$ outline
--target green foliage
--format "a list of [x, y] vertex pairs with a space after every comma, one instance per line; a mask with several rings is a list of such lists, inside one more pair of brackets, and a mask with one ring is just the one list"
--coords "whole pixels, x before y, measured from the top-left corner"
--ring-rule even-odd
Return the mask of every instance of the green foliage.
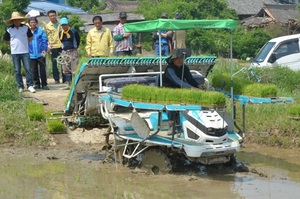
[[[30, 1], [31, 0], [21, 0], [23, 1], [17, 0], [3, 0], [3, 2], [4, 3], [0, 4], [0, 20], [1, 22], [5, 22], [6, 20], [10, 19], [11, 15], [13, 11], [17, 11], [21, 13], [23, 13], [23, 10], [29, 5]], [[0, 48], [3, 54], [8, 53], [10, 53], [10, 47], [4, 42], [0, 42]], [[0, 23], [0, 32], [1, 40], [3, 40], [3, 36], [6, 30], [7, 25], [5, 24], [7, 23]]]
[[[46, 117], [47, 123], [47, 131], [50, 133], [65, 133], [66, 129], [65, 125], [64, 125], [60, 119], [55, 119], [57, 120], [51, 119], [47, 119]], [[48, 111], [46, 114], [46, 115], [48, 118], [51, 117], [51, 112], [53, 111]]]
[[[292, 147], [300, 147], [300, 142], [296, 140], [300, 140], [299, 121], [290, 119], [290, 117], [296, 117], [298, 116], [293, 116], [288, 112], [295, 110], [299, 105], [300, 100], [299, 83], [295, 86], [295, 79], [300, 79], [300, 73], [285, 68], [277, 67], [271, 69], [265, 68], [260, 68], [265, 76], [274, 72], [274, 75], [278, 78], [266, 78], [262, 77], [262, 80], [270, 80], [264, 83], [276, 84], [278, 91], [277, 97], [290, 97], [294, 98], [295, 103], [283, 103], [261, 104], [254, 104], [248, 103], [245, 107], [245, 113], [246, 141], [269, 145], [269, 146]], [[230, 65], [228, 60], [224, 59], [218, 59], [216, 64], [213, 69], [213, 73], [208, 76], [209, 79], [216, 75], [226, 74], [230, 74]], [[237, 124], [241, 127], [242, 123], [242, 104], [237, 101], [236, 106], [237, 113], [236, 120]], [[233, 74], [240, 70], [245, 64], [234, 60], [232, 66]], [[243, 78], [248, 79], [242, 72], [233, 77], [234, 83], [234, 92], [236, 89], [236, 84]], [[230, 99], [227, 100], [228, 113], [232, 112], [231, 108], [232, 108]], [[278, 86], [283, 82], [282, 86], [286, 85], [291, 88], [288, 93], [286, 88]], [[257, 132], [270, 132], [270, 134], [260, 133]], [[252, 133], [246, 133], [248, 132], [254, 132]], [[290, 90], [291, 89], [297, 89], [295, 90]], [[283, 77], [287, 75], [287, 77]]]
[[88, 12], [92, 14], [93, 13], [99, 13], [100, 10], [104, 9], [106, 5], [104, 1], [94, 0], [84, 0], [86, 1], [78, 0], [67, 0], [67, 4], [73, 7], [81, 8], [83, 10]]
[[276, 97], [277, 95], [277, 87], [273, 84], [267, 84], [253, 83], [255, 84], [246, 85], [243, 89], [243, 95], [249, 96], [262, 97]]
[[9, 61], [3, 60], [0, 59], [0, 72], [1, 70], [0, 77], [0, 102], [5, 102], [9, 100], [16, 100], [19, 98], [19, 94], [17, 92], [17, 85], [15, 79], [15, 78], [13, 75], [13, 67], [12, 62], [10, 59]]
[[27, 102], [22, 100], [18, 100], [14, 101], [10, 100], [5, 102], [0, 102], [0, 122], [0, 143], [7, 142], [11, 140], [16, 143], [23, 144], [31, 144], [37, 142], [41, 143], [48, 140], [47, 136], [44, 136], [44, 132], [45, 132], [43, 123], [35, 121], [30, 121], [26, 113], [27, 109]]
[[143, 102], [148, 103], [172, 104], [196, 104], [204, 106], [224, 106], [226, 102], [226, 98], [224, 94], [217, 92], [207, 92], [199, 90], [184, 89], [162, 88], [150, 86], [141, 85], [137, 84], [132, 84], [122, 88], [122, 98], [128, 100]]
[[233, 55], [235, 58], [244, 59], [244, 60], [248, 57], [255, 57], [259, 50], [266, 42], [272, 38], [271, 36], [266, 33], [265, 33], [264, 29], [260, 28], [255, 29], [251, 31], [245, 31], [245, 27], [241, 26], [234, 32], [233, 39]]
[[[223, 73], [221, 74], [217, 72], [214, 72], [211, 77], [211, 83], [213, 87], [220, 88], [223, 90], [227, 91], [231, 91], [231, 86], [230, 82], [231, 82], [230, 74], [228, 73]], [[243, 88], [247, 85], [252, 84], [252, 82], [242, 77], [234, 77], [233, 81], [234, 89], [234, 94], [242, 94], [243, 92]]]
[[45, 113], [43, 105], [41, 104], [30, 102], [27, 105], [27, 112], [28, 116], [31, 121], [43, 121], [41, 120], [45, 119]]
[[15, 10], [22, 13], [25, 8], [28, 8], [26, 7], [30, 4], [30, 0], [20, 0], [22, 1], [18, 0], [4, 0], [4, 2], [11, 2], [14, 8], [14, 10]]
[[14, 68], [11, 60], [5, 60], [1, 59], [0, 62], [0, 122], [0, 143], [5, 142], [12, 140], [20, 144], [31, 144], [37, 142], [41, 143], [46, 141], [49, 139], [44, 134], [45, 130], [43, 121], [38, 123], [36, 120], [43, 120], [44, 116], [43, 108], [36, 104], [29, 104], [20, 98], [20, 95], [17, 91], [17, 86], [16, 81], [14, 75]]
[[70, 27], [71, 27], [77, 30], [78, 31], [80, 32], [78, 33], [83, 33], [83, 31], [82, 31], [84, 26], [84, 22], [85, 23], [87, 22], [83, 20], [80, 18], [80, 16], [73, 14], [69, 12], [59, 12], [58, 14], [59, 18], [65, 17], [69, 19], [69, 23]]
[[295, 117], [300, 117], [300, 104], [296, 105], [295, 105], [288, 108], [288, 112], [290, 116]]
[[265, 75], [261, 77], [263, 83], [272, 83], [286, 92], [295, 93], [300, 91], [300, 71], [294, 71], [286, 67], [275, 66], [277, 67], [267, 68], [263, 68], [259, 69], [261, 70], [260, 74], [264, 74]]
[[[202, 0], [192, 0], [186, 1], [176, 0], [171, 2], [168, 0], [155, 1], [151, 0], [138, 0], [138, 13], [142, 13], [147, 20], [156, 19], [164, 12], [168, 13], [169, 18], [173, 18], [177, 12], [181, 13], [185, 19], [238, 19], [236, 12], [233, 10], [228, 8], [226, 0], [214, 0], [210, 1]], [[206, 54], [215, 55], [223, 57], [229, 57], [230, 53], [230, 32], [227, 30], [202, 30], [197, 29], [193, 30], [186, 30], [186, 43], [187, 47], [192, 49], [193, 53], [198, 54]], [[261, 29], [248, 32], [246, 32], [244, 26], [241, 26], [240, 28], [233, 32], [233, 57], [245, 59], [247, 57], [254, 57], [258, 50], [262, 47], [264, 43], [270, 39], [270, 36]], [[148, 36], [144, 38], [143, 43], [147, 43], [142, 45], [148, 47], [152, 40]]]
[[[155, 1], [151, 0], [139, 0], [138, 12], [143, 14], [147, 20], [156, 19], [160, 17], [161, 13], [167, 13], [169, 16], [169, 18], [173, 18], [177, 12], [182, 14], [184, 19], [237, 19], [236, 13], [232, 10], [227, 8], [226, 1], [222, 0], [214, 0], [210, 1], [202, 0], [192, 0], [186, 1], [176, 0], [171, 2], [168, 0]], [[199, 54], [199, 53], [208, 54], [206, 53], [217, 55], [226, 56], [229, 51], [229, 33], [224, 30], [187, 30], [186, 41], [187, 47], [191, 48], [193, 52]], [[147, 48], [149, 48], [149, 43], [151, 43], [151, 39], [148, 35], [144, 38]]]
[[169, 18], [174, 18], [175, 14], [179, 12], [183, 15], [185, 19], [226, 19], [230, 18], [233, 19], [237, 19], [237, 16], [234, 10], [227, 8], [227, 2], [224, 0], [213, 0], [209, 1], [203, 0], [187, 0], [189, 1], [175, 0], [171, 1], [167, 0], [156, 1], [150, 0], [138, 0], [138, 12], [144, 14], [145, 18], [150, 20], [159, 18], [162, 13], [167, 13], [169, 16]]

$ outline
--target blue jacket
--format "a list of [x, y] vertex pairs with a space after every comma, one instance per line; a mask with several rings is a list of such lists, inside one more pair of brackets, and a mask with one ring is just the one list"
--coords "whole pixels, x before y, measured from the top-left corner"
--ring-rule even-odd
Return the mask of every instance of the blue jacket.
[[43, 51], [47, 51], [48, 47], [48, 38], [45, 31], [41, 28], [38, 27], [34, 30], [33, 35], [33, 40], [29, 43], [29, 47], [30, 59], [35, 59], [39, 58], [43, 56], [42, 53]]

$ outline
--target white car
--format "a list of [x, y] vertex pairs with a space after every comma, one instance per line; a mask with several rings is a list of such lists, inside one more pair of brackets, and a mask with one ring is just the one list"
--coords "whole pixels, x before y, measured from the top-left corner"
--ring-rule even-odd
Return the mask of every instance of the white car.
[[299, 42], [300, 34], [297, 34], [293, 35], [283, 36], [275, 38], [274, 38], [268, 41], [261, 49], [256, 57], [252, 62], [250, 67], [265, 67], [280, 66], [284, 66], [296, 71], [296, 70], [300, 70], [300, 57]]

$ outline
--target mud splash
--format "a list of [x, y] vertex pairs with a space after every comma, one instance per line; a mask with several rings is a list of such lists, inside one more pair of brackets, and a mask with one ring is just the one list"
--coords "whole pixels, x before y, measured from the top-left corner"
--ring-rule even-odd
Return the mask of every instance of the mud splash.
[[225, 171], [220, 168], [206, 167], [200, 166], [195, 170], [188, 169], [184, 172], [175, 172], [174, 174], [156, 175], [150, 175], [140, 170], [134, 170], [115, 164], [107, 163], [103, 163], [104, 155], [86, 150], [44, 151], [37, 151], [25, 149], [0, 149], [0, 198], [11, 199], [19, 198], [42, 199], [66, 199], [73, 198], [77, 199], [114, 198], [142, 199], [153, 198], [237, 198], [297, 198], [300, 194], [300, 165], [299, 150], [287, 150], [271, 148], [249, 147], [241, 149], [243, 150], [237, 156], [238, 161], [244, 162], [249, 168], [251, 172], [237, 172]]

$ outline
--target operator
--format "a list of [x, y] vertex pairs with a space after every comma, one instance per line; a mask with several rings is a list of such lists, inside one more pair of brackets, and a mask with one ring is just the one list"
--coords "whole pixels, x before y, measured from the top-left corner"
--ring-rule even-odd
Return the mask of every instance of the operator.
[[204, 84], [200, 84], [196, 81], [192, 75], [188, 66], [184, 64], [184, 59], [188, 56], [190, 56], [190, 50], [188, 49], [174, 49], [174, 50], [171, 55], [168, 59], [168, 65], [165, 70], [164, 74], [162, 76], [162, 82], [164, 87], [178, 88], [182, 88], [199, 89], [203, 90], [205, 89], [205, 85]]

